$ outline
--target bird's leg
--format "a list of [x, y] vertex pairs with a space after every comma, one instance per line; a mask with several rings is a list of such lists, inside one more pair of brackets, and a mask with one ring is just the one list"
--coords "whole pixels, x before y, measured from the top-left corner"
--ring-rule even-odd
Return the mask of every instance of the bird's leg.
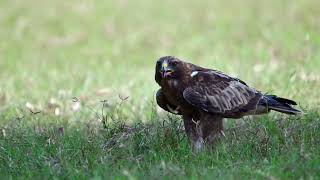
[[200, 126], [200, 121], [197, 121], [195, 120], [191, 117], [187, 116], [183, 116], [184, 124], [186, 133], [188, 137], [193, 152], [198, 152], [203, 148], [204, 144], [204, 139], [202, 138], [202, 134]]
[[225, 136], [223, 130], [223, 122], [222, 118], [218, 117], [215, 117], [213, 120], [212, 116], [207, 116], [209, 117], [205, 117], [201, 118], [201, 120], [200, 124], [202, 133], [202, 137], [204, 140], [206, 145], [210, 147], [214, 147], [214, 146], [219, 140], [221, 136]]

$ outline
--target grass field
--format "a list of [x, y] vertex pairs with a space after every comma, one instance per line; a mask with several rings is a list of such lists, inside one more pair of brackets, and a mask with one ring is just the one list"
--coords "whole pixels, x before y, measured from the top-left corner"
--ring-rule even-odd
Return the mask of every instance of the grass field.
[[[137, 1], [79, 1], [1, 0], [0, 8], [0, 179], [7, 179], [150, 179], [300, 179], [320, 179], [320, 100], [319, 96], [320, 80], [320, 1], [315, 0], [225, 1], [149, 1], [145, 0]], [[156, 60], [163, 55], [173, 55], [196, 64], [217, 69], [246, 81], [250, 85], [260, 90], [296, 100], [305, 114], [296, 117], [275, 113], [257, 117], [248, 117], [238, 120], [225, 120], [226, 137], [214, 151], [204, 151], [195, 155], [190, 151], [180, 118], [167, 114], [154, 104], [154, 95], [158, 87], [154, 80], [154, 65]]]

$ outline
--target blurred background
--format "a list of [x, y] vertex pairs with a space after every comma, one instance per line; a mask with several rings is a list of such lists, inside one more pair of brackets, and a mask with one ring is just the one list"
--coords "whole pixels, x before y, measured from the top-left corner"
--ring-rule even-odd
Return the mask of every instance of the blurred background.
[[179, 0], [150, 1], [146, 0], [132, 1], [127, 0], [111, 1], [83, 1], [73, 0], [67, 1], [57, 0], [53, 1], [43, 0], [1, 0], [0, 6], [0, 110], [4, 112], [12, 107], [23, 106], [33, 109], [37, 108], [41, 110], [52, 105], [62, 108], [57, 114], [80, 109], [69, 102], [74, 97], [87, 104], [98, 102], [106, 99], [112, 102], [128, 97], [127, 112], [141, 119], [146, 118], [144, 109], [149, 109], [158, 86], [154, 81], [154, 71], [155, 61], [161, 56], [172, 55], [195, 64], [220, 70], [245, 81], [250, 85], [264, 92], [275, 93], [281, 96], [297, 100], [303, 108], [319, 108], [320, 66], [320, 1], [316, 0], [278, 1], [279, 0], [257, 1], [253, 0], [239, 1], [235, 0], [225, 1], [220, 0], [216, 1], [205, 0], [200, 2]]
[[[320, 103], [319, 93], [320, 83], [320, 0], [204, 0], [200, 1], [184, 0], [119, 0], [115, 1], [79, 0], [0, 0], [0, 179], [148, 179], [233, 179], [320, 179], [320, 133], [319, 113]], [[217, 147], [217, 151], [209, 151], [195, 155], [190, 149], [180, 118], [169, 114], [157, 107], [154, 95], [159, 88], [154, 79], [155, 61], [165, 55], [172, 55], [189, 62], [202, 66], [222, 71], [230, 75], [241, 79], [262, 92], [292, 99], [299, 103], [298, 108], [306, 112], [301, 116], [288, 116], [273, 112], [264, 116], [246, 117], [239, 120], [224, 120], [226, 138]]]

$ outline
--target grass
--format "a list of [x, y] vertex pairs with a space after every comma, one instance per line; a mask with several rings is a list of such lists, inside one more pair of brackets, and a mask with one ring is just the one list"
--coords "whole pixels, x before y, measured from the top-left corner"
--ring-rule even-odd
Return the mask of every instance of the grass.
[[[320, 85], [320, 23], [319, 2], [315, 0], [281, 1], [204, 1], [200, 2], [186, 1], [74, 1], [41, 1], [37, 0], [15, 1], [1, 0], [0, 16], [0, 176], [4, 179], [56, 179], [150, 179], [200, 179], [320, 179], [320, 161], [320, 118], [318, 93]], [[155, 60], [163, 55], [173, 55], [200, 65], [220, 70], [244, 80], [251, 86], [263, 91], [294, 99], [305, 113], [301, 116], [295, 117], [274, 113], [268, 115], [225, 121], [226, 137], [214, 151], [205, 151], [195, 155], [190, 151], [179, 117], [169, 115], [159, 109], [154, 102], [154, 95], [158, 87], [153, 78]]]

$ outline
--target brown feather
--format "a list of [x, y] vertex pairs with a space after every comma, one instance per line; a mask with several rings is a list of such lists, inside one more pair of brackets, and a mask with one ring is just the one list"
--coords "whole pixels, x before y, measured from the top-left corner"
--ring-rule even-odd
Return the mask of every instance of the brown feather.
[[[265, 106], [269, 101], [263, 102], [265, 96], [258, 91], [250, 87], [244, 82], [239, 79], [231, 77], [219, 71], [204, 68], [188, 63], [182, 61], [172, 56], [166, 56], [161, 58], [157, 62], [155, 76], [155, 80], [161, 87], [156, 96], [158, 105], [165, 110], [170, 112], [178, 107], [178, 114], [183, 116], [186, 132], [192, 145], [193, 149], [201, 148], [205, 141], [211, 143], [209, 139], [216, 140], [223, 128], [222, 123], [222, 118], [240, 118], [246, 115], [266, 113], [270, 110]], [[170, 68], [170, 76], [162, 76], [165, 71], [164, 67]], [[289, 99], [277, 99], [280, 103], [282, 102], [294, 104]]]
[[[231, 78], [225, 75], [221, 75], [214, 71], [209, 71], [207, 72], [199, 72], [190, 83], [190, 86], [185, 89], [183, 93], [184, 99], [195, 107], [203, 110], [210, 113], [223, 115], [221, 116], [226, 117], [237, 117], [243, 115], [247, 112], [255, 109], [258, 102], [262, 96], [262, 94], [254, 89], [251, 88], [239, 81]], [[198, 80], [205, 79], [201, 81]]]

